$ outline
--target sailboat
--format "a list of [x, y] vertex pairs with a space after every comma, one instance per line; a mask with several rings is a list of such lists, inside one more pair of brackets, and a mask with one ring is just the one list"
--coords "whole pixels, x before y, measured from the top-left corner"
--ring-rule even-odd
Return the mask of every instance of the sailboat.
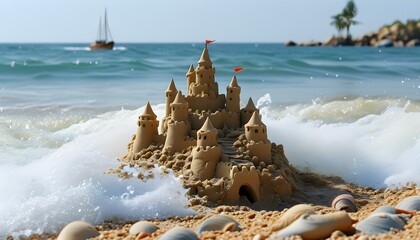
[[102, 25], [102, 19], [100, 18], [98, 31], [97, 36], [97, 40], [93, 43], [90, 45], [90, 49], [93, 50], [112, 50], [114, 45], [114, 40], [113, 42], [112, 37], [108, 23], [107, 16], [107, 10], [105, 9], [104, 23]]

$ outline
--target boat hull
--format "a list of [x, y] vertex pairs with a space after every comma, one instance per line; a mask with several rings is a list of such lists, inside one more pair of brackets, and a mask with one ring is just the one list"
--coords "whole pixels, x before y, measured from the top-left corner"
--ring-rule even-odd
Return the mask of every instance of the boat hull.
[[114, 42], [103, 42], [105, 43], [100, 42], [96, 42], [90, 45], [90, 47], [91, 50], [112, 50], [114, 46]]

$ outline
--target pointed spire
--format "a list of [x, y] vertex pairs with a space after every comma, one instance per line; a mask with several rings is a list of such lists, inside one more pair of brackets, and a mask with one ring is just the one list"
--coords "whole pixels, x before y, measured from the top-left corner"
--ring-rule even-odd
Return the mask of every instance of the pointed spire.
[[237, 81], [236, 76], [233, 76], [233, 77], [230, 84], [229, 83], [229, 87], [236, 87], [236, 88], [240, 86], [238, 85]]
[[211, 132], [218, 133], [217, 129], [215, 128], [214, 127], [209, 117], [207, 117], [207, 118], [203, 125], [200, 129], [199, 131], [202, 132]]
[[172, 104], [182, 104], [186, 103], [184, 96], [183, 96], [181, 91], [178, 91], [178, 92]]
[[259, 113], [256, 111], [254, 111], [252, 116], [251, 118], [245, 126], [265, 126], [265, 125], [261, 120]]
[[212, 61], [210, 59], [209, 53], [207, 48], [204, 48], [204, 49], [201, 56], [200, 60], [198, 61], [199, 65], [201, 63], [207, 63], [205, 62], [212, 64]]
[[189, 69], [187, 73], [186, 74], [187, 76], [193, 73], [195, 73], [194, 67], [193, 64], [191, 64]]
[[148, 101], [143, 113], [142, 116], [154, 116], [155, 119], [157, 117], [153, 111], [151, 107], [150, 102]]
[[242, 109], [252, 112], [259, 110], [255, 107], [255, 105], [253, 101], [252, 98], [249, 98], [249, 99], [246, 106]]
[[177, 91], [176, 86], [175, 88], [175, 84], [173, 78], [172, 78], [167, 90], [166, 91], [166, 92], [171, 91]]

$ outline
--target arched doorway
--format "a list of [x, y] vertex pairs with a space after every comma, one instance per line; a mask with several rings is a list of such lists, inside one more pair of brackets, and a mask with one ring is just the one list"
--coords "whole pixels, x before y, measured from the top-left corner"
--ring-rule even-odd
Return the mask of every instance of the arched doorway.
[[250, 187], [246, 185], [242, 185], [239, 189], [239, 195], [240, 197], [243, 196], [247, 198], [251, 203], [253, 203], [257, 202], [257, 196], [254, 190]]

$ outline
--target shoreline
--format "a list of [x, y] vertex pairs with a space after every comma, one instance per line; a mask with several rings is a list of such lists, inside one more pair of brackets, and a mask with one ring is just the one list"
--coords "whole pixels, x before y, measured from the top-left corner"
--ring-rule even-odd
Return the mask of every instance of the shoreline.
[[[351, 194], [355, 198], [359, 211], [349, 214], [352, 219], [363, 220], [378, 207], [386, 205], [394, 206], [405, 198], [411, 196], [420, 195], [420, 188], [413, 184], [408, 184], [402, 187], [374, 189], [347, 183], [337, 177], [328, 177], [310, 173], [301, 173], [305, 182], [305, 194], [292, 196], [281, 203], [284, 209], [272, 209], [266, 208], [262, 205], [224, 205], [211, 207], [202, 205], [188, 206], [198, 213], [184, 217], [174, 216], [162, 219], [137, 219], [143, 221], [149, 221], [160, 228], [150, 236], [142, 237], [129, 234], [130, 227], [137, 221], [133, 220], [126, 221], [115, 219], [109, 219], [95, 226], [101, 235], [90, 239], [156, 239], [172, 228], [178, 226], [188, 228], [194, 231], [203, 221], [215, 215], [223, 214], [231, 217], [241, 224], [242, 231], [210, 231], [204, 232], [201, 239], [267, 239], [276, 232], [272, 228], [290, 207], [301, 203], [313, 205], [317, 214], [325, 214], [338, 211], [330, 206], [332, 199], [339, 194], [344, 193]], [[327, 239], [337, 239], [341, 238], [352, 239], [414, 239], [419, 237], [420, 215], [416, 214], [408, 222], [403, 231], [390, 231], [386, 233], [372, 236], [365, 236], [361, 234], [346, 235], [340, 231], [336, 231]], [[32, 234], [25, 239], [56, 239], [60, 231], [54, 233]], [[8, 240], [12, 239], [9, 235]]]

